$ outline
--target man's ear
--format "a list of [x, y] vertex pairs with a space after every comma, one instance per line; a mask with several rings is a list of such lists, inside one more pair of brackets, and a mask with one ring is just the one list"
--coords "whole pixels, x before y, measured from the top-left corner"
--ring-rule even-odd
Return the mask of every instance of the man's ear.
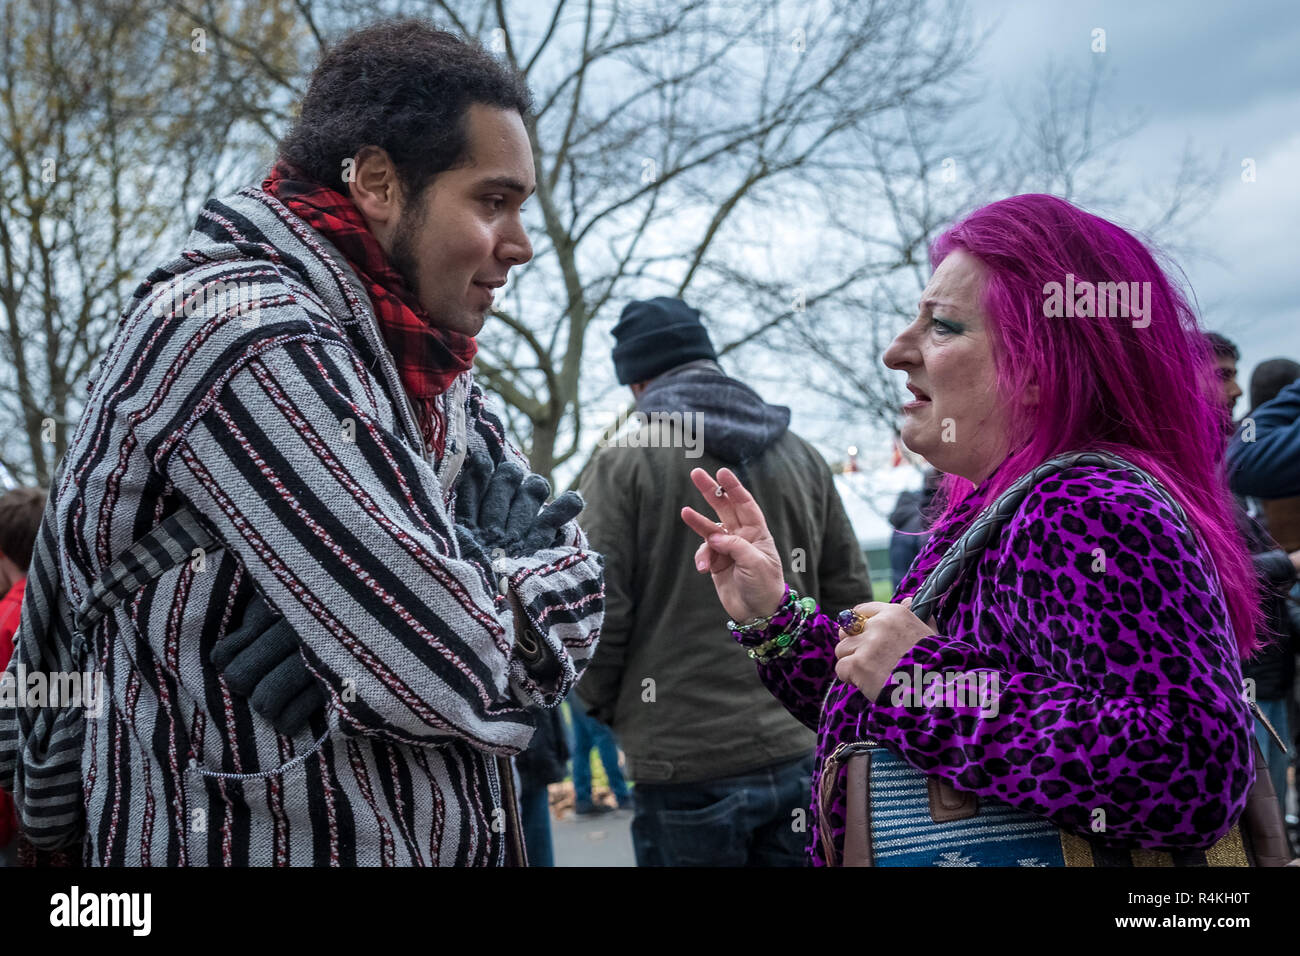
[[369, 146], [362, 148], [353, 159], [352, 168], [353, 178], [349, 185], [352, 201], [386, 252], [391, 248], [391, 240], [403, 209], [403, 195], [395, 166], [386, 151], [379, 147]]

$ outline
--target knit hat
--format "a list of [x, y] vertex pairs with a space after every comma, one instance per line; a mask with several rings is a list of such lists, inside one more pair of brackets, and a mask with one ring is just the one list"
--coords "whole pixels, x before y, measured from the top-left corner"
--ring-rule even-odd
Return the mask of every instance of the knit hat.
[[619, 384], [625, 385], [647, 381], [677, 366], [700, 359], [716, 360], [717, 356], [707, 332], [700, 321], [700, 313], [679, 299], [664, 297], [656, 297], [648, 300], [634, 301], [626, 306], [612, 332], [616, 340], [613, 358]]

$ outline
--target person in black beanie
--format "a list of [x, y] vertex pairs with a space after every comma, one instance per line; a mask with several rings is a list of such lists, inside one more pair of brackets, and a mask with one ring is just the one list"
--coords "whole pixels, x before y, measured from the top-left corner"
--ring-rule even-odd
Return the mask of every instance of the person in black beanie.
[[633, 392], [637, 394], [636, 383], [646, 383], [669, 370], [693, 361], [706, 360], [716, 361], [717, 355], [707, 332], [700, 321], [700, 313], [678, 298], [657, 297], [649, 300], [629, 302], [612, 332], [617, 341], [612, 354], [618, 380], [621, 385], [633, 385]]
[[769, 519], [790, 581], [826, 606], [849, 607], [871, 598], [865, 559], [821, 454], [789, 430], [790, 409], [768, 404], [749, 387], [724, 373], [698, 311], [679, 299], [660, 297], [628, 304], [614, 330], [613, 360], [619, 383], [630, 386], [640, 414], [628, 429], [598, 451], [579, 483], [587, 506], [581, 523], [593, 548], [605, 554], [606, 613], [600, 644], [575, 691], [590, 715], [614, 728], [621, 741], [636, 795], [632, 834], [638, 865], [798, 866], [805, 864], [806, 820], [814, 738], [761, 684], [752, 661], [732, 642], [712, 584], [693, 570], [694, 534], [680, 521], [678, 503], [695, 492], [689, 476], [693, 466], [715, 469], [725, 465], [742, 474]]

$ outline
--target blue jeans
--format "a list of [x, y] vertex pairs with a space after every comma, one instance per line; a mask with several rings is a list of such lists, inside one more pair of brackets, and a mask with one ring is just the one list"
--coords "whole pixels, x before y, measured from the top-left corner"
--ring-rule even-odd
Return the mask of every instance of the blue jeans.
[[814, 760], [812, 754], [742, 775], [688, 784], [637, 784], [636, 813], [632, 822], [632, 836], [638, 866], [743, 866], [798, 867], [807, 865], [807, 814]]
[[568, 698], [572, 735], [572, 771], [576, 802], [579, 807], [589, 807], [592, 803], [592, 774], [590, 756], [592, 748], [596, 748], [612, 791], [620, 804], [628, 799], [628, 785], [619, 765], [619, 753], [617, 743], [611, 730], [603, 724], [587, 716], [583, 705], [572, 692]]
[[548, 793], [548, 789], [545, 785], [533, 788], [521, 788], [519, 796], [521, 823], [529, 867], [554, 867], [552, 832]]
[[[1268, 764], [1269, 775], [1281, 805], [1284, 817], [1286, 812], [1287, 780], [1287, 769], [1292, 755], [1280, 752], [1262, 724], [1257, 719], [1254, 723], [1256, 738]], [[1293, 746], [1288, 727], [1288, 702], [1284, 699], [1265, 700], [1260, 698], [1257, 702], [1260, 710], [1289, 748]]]

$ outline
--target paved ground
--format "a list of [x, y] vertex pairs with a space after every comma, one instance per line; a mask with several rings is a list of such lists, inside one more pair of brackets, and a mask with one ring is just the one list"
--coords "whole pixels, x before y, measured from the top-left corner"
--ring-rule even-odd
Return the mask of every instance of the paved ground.
[[552, 825], [555, 863], [556, 867], [627, 867], [636, 866], [630, 832], [632, 810], [617, 810], [606, 814], [580, 817], [566, 810], [557, 819], [553, 814]]

